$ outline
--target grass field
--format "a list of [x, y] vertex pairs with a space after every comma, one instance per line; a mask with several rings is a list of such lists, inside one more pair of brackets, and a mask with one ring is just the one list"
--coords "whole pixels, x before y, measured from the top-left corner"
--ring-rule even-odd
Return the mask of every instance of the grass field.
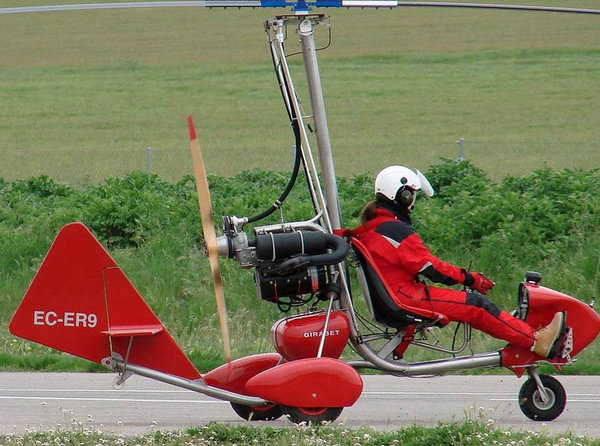
[[247, 424], [236, 426], [213, 423], [185, 431], [171, 432], [158, 431], [139, 436], [127, 436], [102, 433], [99, 429], [88, 426], [90, 421], [76, 425], [71, 429], [59, 429], [55, 431], [39, 433], [33, 432], [22, 435], [12, 434], [0, 439], [3, 445], [14, 446], [49, 444], [76, 444], [81, 446], [94, 445], [118, 445], [133, 446], [137, 445], [204, 446], [230, 446], [250, 444], [257, 446], [270, 446], [274, 444], [282, 446], [321, 446], [325, 445], [358, 446], [402, 445], [407, 446], [454, 445], [486, 446], [491, 445], [503, 446], [526, 445], [558, 445], [599, 446], [600, 440], [570, 432], [555, 434], [549, 432], [517, 431], [503, 426], [480, 415], [467, 414], [465, 422], [441, 423], [434, 427], [410, 426], [405, 428], [390, 430], [375, 430], [367, 427], [351, 428], [340, 426], [316, 426], [273, 427], [266, 425]]
[[[196, 116], [210, 174], [231, 175], [252, 167], [279, 171], [289, 169], [293, 141], [275, 80], [261, 23], [282, 11], [270, 10], [166, 9], [80, 11], [0, 16], [0, 150], [0, 177], [10, 180], [44, 173], [75, 185], [145, 168], [147, 146], [153, 149], [153, 170], [169, 180], [191, 172], [185, 120], [188, 113]], [[508, 173], [523, 175], [545, 163], [553, 167], [600, 167], [600, 17], [544, 13], [527, 13], [419, 8], [389, 10], [331, 10], [332, 46], [318, 54], [337, 172], [343, 176], [375, 171], [392, 162], [403, 162], [425, 169], [441, 157], [454, 157], [458, 153], [457, 138], [465, 137], [467, 157], [497, 179]], [[290, 59], [301, 95], [304, 77], [299, 55]], [[56, 1], [4, 1], [2, 6], [52, 4]], [[597, 7], [597, 1], [568, 1], [569, 7]], [[288, 46], [290, 53], [296, 49], [296, 37], [290, 32]], [[536, 0], [526, 3], [564, 5], [564, 2]], [[327, 33], [319, 29], [318, 41], [324, 45]]]
[[22, 435], [7, 435], [4, 440], [0, 437], [2, 444], [8, 446], [16, 446], [46, 444], [109, 445], [160, 445], [233, 446], [243, 444], [251, 444], [257, 446], [270, 446], [274, 444], [282, 446], [321, 446], [325, 445], [358, 446], [404, 445], [410, 446], [451, 445], [485, 446], [492, 445], [503, 446], [526, 445], [558, 445], [599, 446], [600, 440], [570, 432], [555, 434], [549, 432], [517, 431], [503, 426], [481, 415], [467, 414], [465, 422], [441, 423], [434, 427], [409, 426], [405, 428], [390, 430], [375, 430], [367, 427], [349, 428], [342, 426], [300, 426], [279, 428], [263, 425], [250, 424], [235, 426], [213, 423], [208, 425], [177, 432], [164, 432], [158, 431], [135, 437], [107, 434], [88, 426], [90, 421], [77, 425], [72, 429], [65, 429], [42, 433], [33, 432]]

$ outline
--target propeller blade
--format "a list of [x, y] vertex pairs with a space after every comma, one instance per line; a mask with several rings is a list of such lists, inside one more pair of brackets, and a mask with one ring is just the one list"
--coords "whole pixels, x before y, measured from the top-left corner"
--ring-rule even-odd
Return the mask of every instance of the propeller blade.
[[192, 118], [188, 115], [188, 124], [190, 139], [190, 144], [193, 166], [201, 220], [204, 236], [214, 287], [223, 341], [225, 354], [228, 364], [231, 360], [231, 351], [224, 294], [218, 256], [218, 250], [217, 239], [212, 216], [212, 207], [209, 189], [203, 157]]

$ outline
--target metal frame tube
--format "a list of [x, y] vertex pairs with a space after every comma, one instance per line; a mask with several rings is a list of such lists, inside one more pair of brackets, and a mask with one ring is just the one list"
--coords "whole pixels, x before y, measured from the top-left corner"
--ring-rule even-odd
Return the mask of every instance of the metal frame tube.
[[333, 304], [334, 296], [329, 296], [329, 301], [328, 308], [326, 313], [326, 317], [323, 328], [317, 355], [317, 358], [321, 358], [323, 351], [326, 338]]
[[[339, 228], [341, 224], [341, 217], [339, 209], [337, 187], [326, 120], [314, 43], [314, 25], [312, 20], [322, 21], [322, 16], [312, 16], [308, 18], [300, 18], [296, 16], [282, 16], [266, 22], [265, 29], [268, 35], [268, 40], [280, 84], [285, 86], [284, 102], [290, 115], [297, 120], [301, 137], [301, 149], [306, 170], [306, 176], [312, 198], [328, 232], [332, 231], [334, 224], [331, 219], [335, 216]], [[316, 130], [320, 138], [326, 137], [324, 142], [321, 138], [321, 144], [325, 144], [326, 149], [320, 154], [321, 161], [327, 158], [326, 167], [321, 168], [328, 170], [328, 175], [323, 175], [323, 180], [328, 182], [324, 193], [320, 183], [299, 101], [291, 76], [283, 44], [286, 35], [285, 28], [291, 24], [299, 26], [308, 20], [305, 29], [308, 33], [304, 40], [312, 41], [306, 50], [303, 45], [303, 55], [308, 51], [313, 55], [305, 56], [305, 60], [309, 60], [309, 67], [305, 67], [305, 72], [308, 78], [308, 84], [312, 86], [311, 98], [321, 98], [310, 104], [314, 115], [320, 117], [320, 127], [326, 129], [324, 134]], [[358, 325], [354, 311], [344, 267], [339, 264], [338, 269], [342, 284], [342, 300], [351, 320], [353, 333], [358, 333]], [[335, 204], [333, 213], [328, 203], [333, 201]], [[315, 107], [321, 111], [315, 113]]]
[[128, 363], [120, 359], [111, 358], [113, 362], [112, 367], [119, 372], [129, 372], [152, 379], [168, 384], [194, 391], [215, 398], [247, 406], [263, 406], [271, 403], [261, 398], [247, 396], [209, 386], [202, 380], [191, 381], [183, 378], [161, 372], [134, 364]]
[[353, 367], [359, 369], [363, 368], [379, 370], [394, 374], [405, 376], [415, 376], [442, 375], [450, 372], [489, 367], [497, 367], [501, 365], [501, 356], [499, 352], [492, 352], [492, 353], [429, 361], [418, 363], [399, 363], [395, 365], [385, 361], [373, 354], [373, 358], [369, 358], [365, 361], [349, 361], [348, 364]]
[[488, 367], [496, 367], [501, 365], [501, 357], [500, 352], [494, 352], [481, 354], [435, 360], [419, 363], [393, 362], [381, 357], [362, 340], [355, 331], [355, 327], [351, 326], [351, 331], [350, 340], [354, 349], [365, 361], [355, 361], [350, 363], [353, 367], [362, 368], [371, 368], [408, 376], [431, 374], [435, 375], [457, 370]]
[[[325, 221], [329, 224], [328, 231], [342, 228], [342, 215], [339, 203], [337, 183], [324, 102], [316, 52], [316, 47], [314, 38], [315, 24], [322, 22], [323, 16], [306, 17], [298, 26], [307, 83], [316, 130], [316, 135], [322, 174], [322, 180], [324, 188]], [[340, 264], [338, 268], [343, 289], [341, 301], [348, 310], [351, 321], [351, 333], [358, 334], [358, 326], [351, 298], [344, 265]]]
[[302, 109], [294, 86], [292, 80], [290, 71], [283, 46], [283, 41], [286, 34], [283, 29], [290, 24], [298, 22], [298, 18], [294, 16], [290, 16], [272, 20], [268, 22], [266, 28], [267, 32], [272, 31], [275, 35], [269, 34], [269, 42], [271, 50], [278, 72], [278, 77], [285, 87], [286, 93], [284, 101], [290, 115], [296, 120], [301, 137], [301, 151], [305, 168], [306, 177], [313, 202], [317, 207], [316, 212], [322, 213], [322, 217], [327, 228], [330, 232], [332, 226], [329, 213], [326, 210], [326, 197], [322, 191], [313, 157], [309, 140], [302, 113]]
[[325, 108], [319, 73], [314, 36], [315, 25], [314, 18], [306, 18], [298, 25], [298, 33], [300, 38], [311, 104], [315, 122], [317, 143], [319, 151], [327, 209], [333, 229], [338, 229], [342, 227], [342, 219], [339, 204], [336, 179]]

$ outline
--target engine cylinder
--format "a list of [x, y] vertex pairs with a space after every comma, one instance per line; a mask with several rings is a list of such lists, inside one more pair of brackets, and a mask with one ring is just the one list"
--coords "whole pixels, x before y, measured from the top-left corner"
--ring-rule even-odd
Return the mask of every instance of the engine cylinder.
[[262, 299], [273, 302], [277, 302], [280, 297], [297, 296], [307, 294], [315, 293], [323, 289], [327, 282], [327, 271], [326, 267], [311, 267], [289, 274], [284, 275], [274, 274], [268, 274], [271, 267], [269, 264], [268, 266], [258, 267], [255, 273], [255, 281], [257, 289], [257, 295]]

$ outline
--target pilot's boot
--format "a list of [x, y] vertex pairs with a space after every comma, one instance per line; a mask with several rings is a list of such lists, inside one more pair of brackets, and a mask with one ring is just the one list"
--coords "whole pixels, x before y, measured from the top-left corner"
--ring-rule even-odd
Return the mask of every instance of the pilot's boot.
[[550, 323], [546, 326], [535, 331], [535, 341], [531, 350], [535, 353], [546, 358], [553, 358], [558, 353], [557, 351], [560, 346], [565, 327], [565, 312], [557, 312]]

